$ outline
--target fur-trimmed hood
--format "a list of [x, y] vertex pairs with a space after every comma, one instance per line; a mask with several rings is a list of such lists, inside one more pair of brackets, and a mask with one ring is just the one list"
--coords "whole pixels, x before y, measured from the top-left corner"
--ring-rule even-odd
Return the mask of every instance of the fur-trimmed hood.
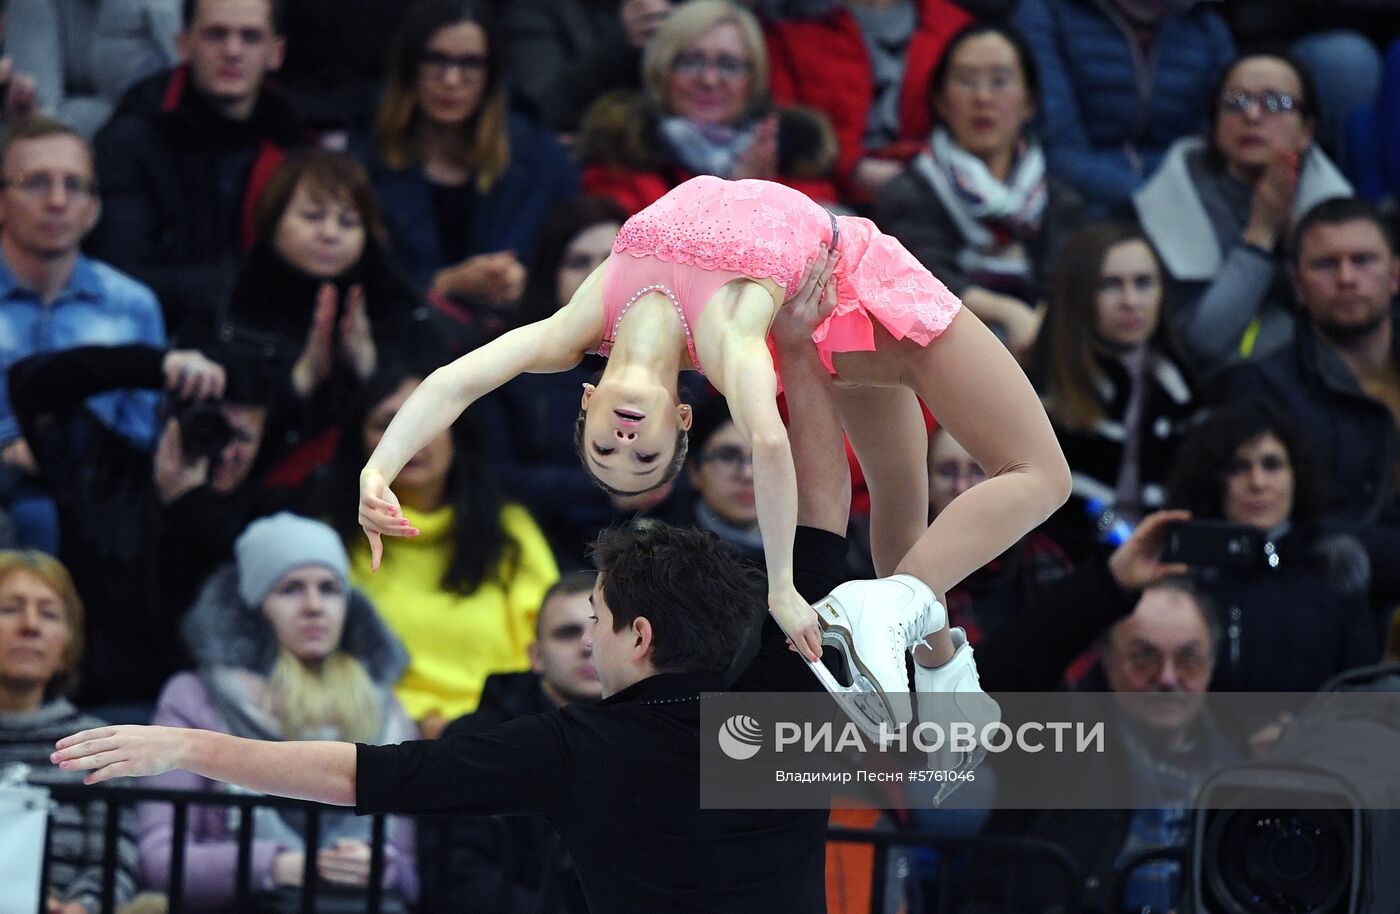
[[1347, 533], [1331, 533], [1320, 536], [1312, 545], [1311, 554], [1318, 561], [1325, 573], [1329, 583], [1342, 594], [1352, 596], [1365, 596], [1369, 589], [1371, 577], [1371, 564], [1369, 555], [1360, 540]]
[[[271, 627], [259, 610], [244, 603], [238, 593], [236, 567], [228, 565], [212, 574], [182, 624], [181, 633], [197, 665], [234, 667], [265, 674], [270, 671], [277, 657], [276, 643]], [[352, 587], [347, 594], [347, 607], [340, 648], [360, 661], [375, 684], [384, 687], [394, 686], [408, 665], [408, 654], [399, 640], [386, 626], [366, 596]]]
[[[632, 90], [619, 90], [604, 95], [590, 107], [582, 122], [577, 144], [579, 155], [586, 163], [631, 170], [654, 171], [671, 166], [664, 141], [659, 137], [660, 114], [642, 93]], [[830, 176], [837, 160], [838, 150], [835, 136], [824, 114], [811, 109], [778, 107], [778, 173], [787, 178], [818, 179]]]

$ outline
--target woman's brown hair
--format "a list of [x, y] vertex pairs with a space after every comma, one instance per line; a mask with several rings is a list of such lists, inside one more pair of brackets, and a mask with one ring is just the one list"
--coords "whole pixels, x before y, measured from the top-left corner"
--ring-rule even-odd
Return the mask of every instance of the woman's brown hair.
[[313, 196], [333, 199], [350, 203], [358, 213], [369, 235], [382, 244], [386, 241], [386, 233], [379, 205], [367, 172], [357, 160], [345, 153], [318, 149], [304, 149], [290, 153], [274, 172], [255, 202], [253, 216], [255, 236], [258, 240], [270, 242], [298, 186], [305, 182], [307, 191]]
[[377, 113], [376, 136], [380, 154], [391, 168], [406, 169], [422, 161], [416, 130], [420, 116], [418, 90], [421, 67], [429, 43], [440, 30], [464, 23], [476, 24], [486, 34], [487, 66], [479, 105], [464, 125], [464, 155], [458, 165], [474, 174], [477, 192], [485, 194], [508, 167], [510, 152], [506, 125], [508, 109], [499, 44], [486, 3], [481, 0], [427, 0], [412, 6], [391, 50], [385, 91]]
[[[1110, 351], [1097, 335], [1097, 300], [1104, 264], [1112, 247], [1137, 240], [1148, 246], [1163, 284], [1166, 276], [1157, 253], [1139, 226], [1130, 223], [1100, 222], [1086, 226], [1065, 242], [1053, 280], [1045, 328], [1038, 349], [1038, 379], [1050, 416], [1065, 430], [1091, 431], [1106, 415], [1097, 390], [1103, 375], [1097, 359]], [[1174, 354], [1165, 307], [1159, 307], [1157, 327], [1149, 345]]]

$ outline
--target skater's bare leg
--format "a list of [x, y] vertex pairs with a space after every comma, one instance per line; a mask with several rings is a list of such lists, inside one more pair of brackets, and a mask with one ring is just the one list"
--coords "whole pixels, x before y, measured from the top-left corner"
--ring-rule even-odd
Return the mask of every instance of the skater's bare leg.
[[871, 546], [877, 576], [884, 577], [894, 574], [901, 560], [909, 553], [928, 527], [927, 436], [920, 405], [913, 391], [903, 387], [836, 387], [835, 396], [841, 419], [862, 468], [871, 499]]
[[[1041, 402], [1016, 360], [975, 315], [963, 308], [941, 337], [926, 347], [897, 343], [897, 351], [903, 354], [908, 382], [952, 436], [961, 443], [985, 471], [988, 479], [959, 495], [937, 517], [899, 564], [897, 571], [921, 578], [936, 594], [942, 594], [1004, 551], [1049, 516], [1067, 499], [1070, 488], [1069, 470]], [[915, 652], [916, 663], [930, 668], [947, 661], [953, 649], [946, 628]]]

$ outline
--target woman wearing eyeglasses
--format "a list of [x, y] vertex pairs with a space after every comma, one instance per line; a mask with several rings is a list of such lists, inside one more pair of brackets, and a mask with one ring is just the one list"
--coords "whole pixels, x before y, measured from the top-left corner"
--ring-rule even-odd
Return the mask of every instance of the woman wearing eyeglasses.
[[713, 533], [726, 543], [741, 557], [763, 568], [764, 556], [754, 491], [753, 450], [734, 422], [726, 401], [717, 397], [696, 406], [690, 433], [693, 444], [687, 454], [686, 466], [689, 479], [696, 493], [689, 522]]
[[1239, 359], [1265, 355], [1287, 342], [1293, 332], [1284, 250], [1291, 227], [1299, 216], [1321, 200], [1352, 194], [1352, 187], [1314, 142], [1319, 115], [1313, 83], [1306, 70], [1285, 55], [1241, 55], [1225, 70], [1210, 101], [1210, 137], [1183, 139], [1173, 146], [1161, 168], [1134, 197], [1134, 206], [1147, 234], [1161, 254], [1170, 280], [1175, 319], [1184, 351], [1200, 373], [1207, 374]]
[[760, 25], [751, 13], [728, 0], [693, 0], [676, 8], [646, 46], [643, 57], [643, 95], [616, 93], [600, 99], [585, 116], [579, 138], [580, 157], [589, 164], [582, 177], [586, 192], [614, 198], [631, 214], [640, 210], [693, 176], [712, 175], [729, 179], [756, 178], [788, 184], [822, 203], [837, 197], [829, 176], [836, 158], [836, 142], [824, 117], [814, 112], [773, 108], [769, 96], [768, 61]]
[[486, 0], [424, 0], [411, 9], [391, 51], [387, 81], [372, 137], [352, 137], [352, 149], [365, 160], [381, 201], [395, 259], [418, 286], [472, 309], [505, 307], [520, 297], [527, 273], [521, 262], [530, 255], [534, 238], [551, 206], [578, 193], [577, 172], [560, 144], [542, 127], [508, 109], [503, 63]]
[[1018, 357], [1027, 357], [1041, 326], [1051, 265], [1066, 236], [1084, 221], [1084, 200], [1075, 190], [1049, 174], [1041, 145], [1028, 127], [1039, 106], [1039, 78], [1026, 40], [1010, 26], [978, 22], [954, 35], [933, 73], [928, 100], [938, 123], [925, 147], [907, 169], [877, 191], [872, 217], [884, 230], [896, 236], [976, 314], [996, 329]]
[[1220, 691], [1313, 691], [1340, 671], [1379, 661], [1378, 627], [1366, 600], [1370, 566], [1362, 546], [1349, 536], [1322, 533], [1320, 523], [1325, 504], [1325, 478], [1298, 429], [1285, 417], [1262, 404], [1247, 403], [1224, 408], [1207, 420], [1180, 446], [1170, 485], [1170, 502], [1201, 520], [1224, 520], [1257, 528], [1274, 547], [1275, 567], [1262, 556], [1253, 568], [1210, 565], [1194, 567], [1200, 587], [1215, 602], [1223, 631], [1211, 688]]

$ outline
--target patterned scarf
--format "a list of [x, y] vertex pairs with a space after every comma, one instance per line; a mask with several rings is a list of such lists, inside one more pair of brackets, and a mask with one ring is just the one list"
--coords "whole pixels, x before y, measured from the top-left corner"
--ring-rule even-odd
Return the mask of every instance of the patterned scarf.
[[680, 116], [666, 116], [660, 122], [660, 133], [674, 159], [691, 173], [698, 175], [711, 175], [727, 179], [733, 172], [738, 159], [755, 141], [756, 122], [741, 128], [719, 125], [701, 125]]
[[993, 176], [984, 161], [956, 144], [944, 126], [934, 130], [929, 149], [915, 159], [914, 166], [931, 185], [967, 243], [958, 254], [959, 264], [969, 276], [992, 274], [1024, 278], [1030, 267], [1024, 243], [1039, 233], [1047, 202], [1046, 163], [1038, 142], [1023, 139], [1005, 183]]

